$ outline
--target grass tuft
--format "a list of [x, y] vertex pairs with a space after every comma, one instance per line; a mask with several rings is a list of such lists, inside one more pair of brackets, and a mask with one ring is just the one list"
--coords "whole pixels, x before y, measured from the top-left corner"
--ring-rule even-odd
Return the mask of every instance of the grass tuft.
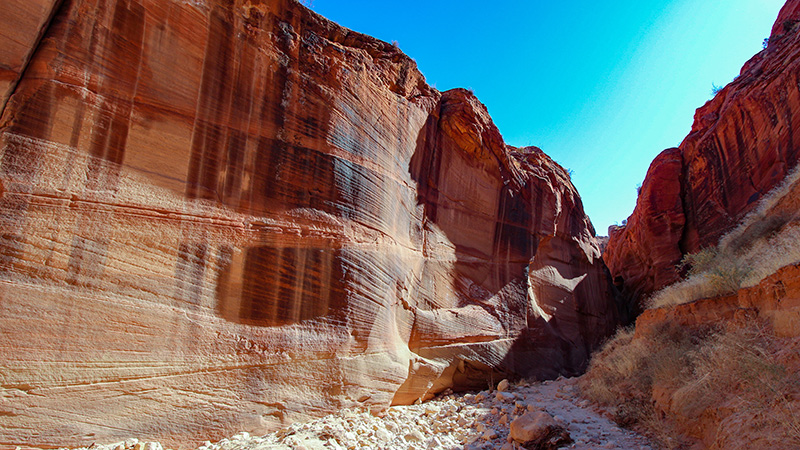
[[[686, 436], [694, 434], [694, 439], [703, 439], [703, 434], [714, 436], [716, 448], [737, 448], [743, 436], [754, 442], [774, 448], [800, 448], [800, 420], [798, 416], [800, 401], [800, 376], [790, 357], [781, 356], [784, 349], [796, 347], [799, 341], [787, 342], [788, 338], [778, 338], [764, 325], [754, 320], [743, 324], [731, 324], [721, 329], [689, 330], [667, 325], [648, 336], [634, 338], [632, 329], [622, 329], [594, 356], [587, 372], [580, 380], [579, 387], [583, 396], [609, 408], [613, 419], [620, 425], [640, 429], [666, 448], [682, 448], [687, 445]], [[702, 426], [715, 428], [712, 432], [696, 433]]]

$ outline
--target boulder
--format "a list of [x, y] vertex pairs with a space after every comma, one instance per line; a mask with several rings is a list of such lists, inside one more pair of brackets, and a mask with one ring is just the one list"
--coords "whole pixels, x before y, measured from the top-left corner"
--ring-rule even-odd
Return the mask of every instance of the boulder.
[[529, 450], [554, 450], [572, 443], [572, 439], [564, 426], [558, 424], [551, 415], [541, 410], [533, 410], [513, 420], [510, 426], [510, 437], [517, 443]]

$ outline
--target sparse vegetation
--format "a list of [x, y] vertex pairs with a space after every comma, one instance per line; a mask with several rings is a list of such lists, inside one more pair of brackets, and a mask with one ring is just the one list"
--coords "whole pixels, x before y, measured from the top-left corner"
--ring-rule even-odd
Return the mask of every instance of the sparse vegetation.
[[602, 405], [610, 407], [610, 411], [615, 422], [622, 426], [640, 428], [666, 447], [673, 447], [677, 435], [667, 422], [657, 425], [659, 417], [653, 399], [654, 387], [661, 384], [677, 382], [685, 377], [684, 371], [688, 368], [687, 355], [692, 349], [691, 337], [676, 327], [647, 338], [634, 339], [634, 329], [620, 329], [616, 335], [610, 339], [600, 352], [594, 355], [587, 374], [582, 377], [579, 385], [582, 395]]
[[[620, 330], [592, 359], [588, 372], [581, 380], [580, 386], [583, 396], [610, 408], [617, 423], [641, 429], [667, 448], [684, 448], [690, 444], [677, 438], [707, 439], [704, 445], [727, 449], [764, 448], [800, 448], [800, 361], [797, 357], [800, 337], [777, 337], [765, 322], [752, 315], [742, 315], [728, 322], [718, 322], [714, 325], [688, 327], [669, 322], [636, 336], [631, 329]], [[794, 205], [800, 188], [800, 171], [796, 168], [746, 216], [738, 226], [720, 239], [719, 244], [685, 256], [677, 268], [687, 278], [656, 293], [649, 301], [649, 307], [658, 308], [731, 293], [742, 287], [753, 286], [782, 267], [800, 261], [800, 225]]]
[[[667, 325], [646, 336], [635, 337], [631, 329], [620, 330], [593, 359], [587, 373], [580, 381], [581, 394], [596, 402], [609, 407], [617, 423], [644, 431], [666, 448], [682, 448], [688, 443], [682, 442], [678, 430], [694, 430], [701, 421], [712, 421], [717, 427], [715, 437], [718, 448], [748, 447], [752, 442], [740, 437], [745, 435], [763, 445], [775, 445], [779, 448], [796, 448], [800, 443], [800, 425], [797, 414], [800, 390], [800, 374], [788, 367], [785, 348], [791, 348], [791, 342], [774, 336], [766, 326], [755, 321], [742, 324], [732, 324], [720, 329], [689, 329]], [[664, 420], [674, 416], [679, 420]]]
[[712, 87], [711, 91], [712, 95], [713, 96], [717, 95], [724, 87], [725, 86], [719, 86], [712, 82]]
[[731, 248], [719, 246], [706, 248], [698, 252], [685, 255], [679, 265], [679, 269], [686, 270], [690, 277], [703, 277], [710, 286], [715, 295], [722, 295], [732, 293], [739, 289], [751, 270], [734, 253]]

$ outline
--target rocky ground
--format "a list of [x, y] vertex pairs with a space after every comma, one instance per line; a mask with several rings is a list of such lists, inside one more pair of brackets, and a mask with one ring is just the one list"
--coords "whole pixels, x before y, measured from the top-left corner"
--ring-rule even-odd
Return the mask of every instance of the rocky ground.
[[[379, 417], [364, 411], [345, 410], [308, 423], [297, 424], [267, 435], [258, 437], [242, 433], [215, 443], [207, 442], [196, 450], [337, 449], [521, 449], [524, 442], [530, 446], [531, 440], [540, 439], [544, 449], [555, 443], [567, 449], [601, 449], [650, 450], [655, 448], [645, 437], [621, 428], [603, 416], [577, 394], [576, 379], [560, 379], [555, 381], [512, 384], [502, 381], [495, 389], [465, 394], [448, 394], [422, 404], [392, 407]], [[161, 450], [161, 444], [129, 440], [109, 446], [93, 446], [91, 450]]]

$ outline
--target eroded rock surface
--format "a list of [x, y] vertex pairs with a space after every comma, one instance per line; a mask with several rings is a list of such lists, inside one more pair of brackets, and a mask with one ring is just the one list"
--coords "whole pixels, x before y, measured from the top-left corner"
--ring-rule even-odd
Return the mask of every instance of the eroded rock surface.
[[134, 435], [179, 448], [242, 431], [258, 433], [345, 407], [383, 408], [430, 397], [444, 389], [486, 386], [486, 380], [518, 375], [549, 377], [582, 370], [590, 350], [615, 327], [615, 308], [590, 224], [566, 172], [537, 149], [507, 148], [482, 104], [464, 89], [440, 93], [427, 85], [412, 60], [391, 45], [340, 27], [291, 1], [66, 0], [57, 4], [6, 2], [0, 9], [4, 22], [19, 16], [20, 29], [1, 27], [3, 73], [10, 96], [0, 119], [0, 377], [0, 445], [45, 446], [82, 445]]
[[728, 296], [697, 300], [689, 303], [661, 308], [647, 309], [636, 321], [636, 336], [655, 334], [664, 323], [689, 329], [718, 326], [732, 320], [751, 321], [757, 318], [769, 325], [772, 331], [778, 336], [795, 338], [800, 336], [800, 265], [794, 264], [782, 268], [753, 287], [743, 288]]
[[643, 184], [636, 208], [624, 227], [612, 227], [604, 258], [616, 283], [630, 299], [638, 303], [647, 294], [678, 279], [675, 267], [683, 255], [713, 244], [758, 203], [759, 199], [777, 185], [798, 162], [800, 139], [797, 110], [800, 105], [800, 90], [797, 80], [800, 75], [800, 35], [797, 24], [800, 1], [789, 0], [782, 10], [769, 41], [769, 46], [745, 64], [739, 76], [696, 112], [691, 132], [677, 149], [666, 150], [654, 160]]

